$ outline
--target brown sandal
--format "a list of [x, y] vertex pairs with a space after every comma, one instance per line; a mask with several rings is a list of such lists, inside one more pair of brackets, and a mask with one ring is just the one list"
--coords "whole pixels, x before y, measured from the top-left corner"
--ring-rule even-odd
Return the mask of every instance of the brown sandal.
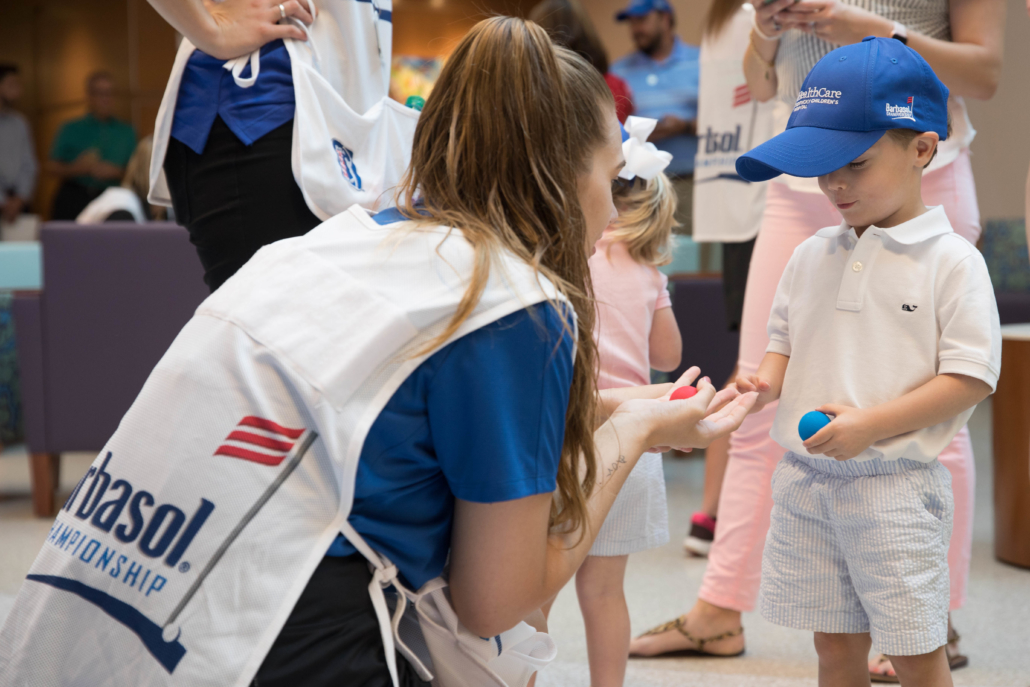
[[[948, 662], [950, 670], [955, 670], [966, 666], [970, 663], [968, 657], [959, 653], [955, 653], [949, 648], [950, 644], [958, 642], [961, 638], [955, 630], [951, 628], [947, 637], [947, 643], [945, 646], [945, 652]], [[899, 684], [900, 682], [896, 675], [888, 675], [877, 673], [870, 669], [870, 682]], [[878, 667], [891, 660], [886, 656], [880, 653], [877, 664]]]
[[682, 616], [671, 621], [664, 623], [645, 632], [640, 637], [656, 635], [674, 629], [691, 641], [697, 644], [697, 649], [682, 649], [649, 656], [630, 654], [629, 658], [670, 658], [693, 657], [716, 658], [728, 658], [740, 656], [744, 653], [745, 649], [733, 654], [720, 654], [704, 651], [705, 644], [741, 635], [745, 632], [743, 627], [714, 636], [706, 638], [697, 638], [686, 631], [684, 620]]

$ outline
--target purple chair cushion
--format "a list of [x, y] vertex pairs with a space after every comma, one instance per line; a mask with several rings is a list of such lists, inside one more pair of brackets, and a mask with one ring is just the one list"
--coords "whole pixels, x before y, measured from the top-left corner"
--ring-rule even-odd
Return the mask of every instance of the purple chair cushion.
[[200, 262], [184, 228], [171, 224], [150, 224], [143, 227], [130, 224], [80, 225], [58, 221], [42, 227], [44, 286], [42, 301], [42, 328], [44, 351], [45, 447], [30, 446], [35, 451], [53, 452], [102, 449], [138, 393], [155, 365], [207, 294]]

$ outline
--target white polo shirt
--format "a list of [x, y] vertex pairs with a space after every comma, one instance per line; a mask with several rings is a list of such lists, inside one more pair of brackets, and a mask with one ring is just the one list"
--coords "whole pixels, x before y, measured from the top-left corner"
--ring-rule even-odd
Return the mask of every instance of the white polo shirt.
[[[823, 229], [797, 247], [779, 283], [768, 325], [770, 341], [767, 351], [790, 356], [771, 437], [786, 449], [802, 455], [809, 455], [797, 431], [801, 415], [829, 402], [864, 409], [893, 400], [946, 372], [979, 378], [995, 389], [1001, 363], [1001, 333], [993, 289], [983, 257], [971, 243], [954, 233], [942, 206], [937, 206], [914, 219], [891, 228], [869, 227], [860, 238], [848, 224]], [[933, 461], [970, 417], [972, 408], [941, 424], [880, 441], [858, 456], [856, 460], [905, 458], [925, 462]]]

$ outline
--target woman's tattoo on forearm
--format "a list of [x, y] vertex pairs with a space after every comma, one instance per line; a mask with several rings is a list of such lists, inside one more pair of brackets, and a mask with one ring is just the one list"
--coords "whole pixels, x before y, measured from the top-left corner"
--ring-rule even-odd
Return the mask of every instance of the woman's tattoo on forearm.
[[626, 460], [625, 456], [620, 454], [619, 458], [611, 464], [607, 472], [606, 478], [609, 478], [616, 472], [621, 464], [625, 464]]

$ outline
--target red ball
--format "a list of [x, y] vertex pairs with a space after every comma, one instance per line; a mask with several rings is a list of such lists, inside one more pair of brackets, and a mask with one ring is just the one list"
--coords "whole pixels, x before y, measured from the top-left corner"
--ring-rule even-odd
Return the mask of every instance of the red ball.
[[678, 388], [673, 391], [670, 397], [670, 400], [683, 400], [691, 398], [697, 393], [697, 388], [692, 386], [684, 386]]

